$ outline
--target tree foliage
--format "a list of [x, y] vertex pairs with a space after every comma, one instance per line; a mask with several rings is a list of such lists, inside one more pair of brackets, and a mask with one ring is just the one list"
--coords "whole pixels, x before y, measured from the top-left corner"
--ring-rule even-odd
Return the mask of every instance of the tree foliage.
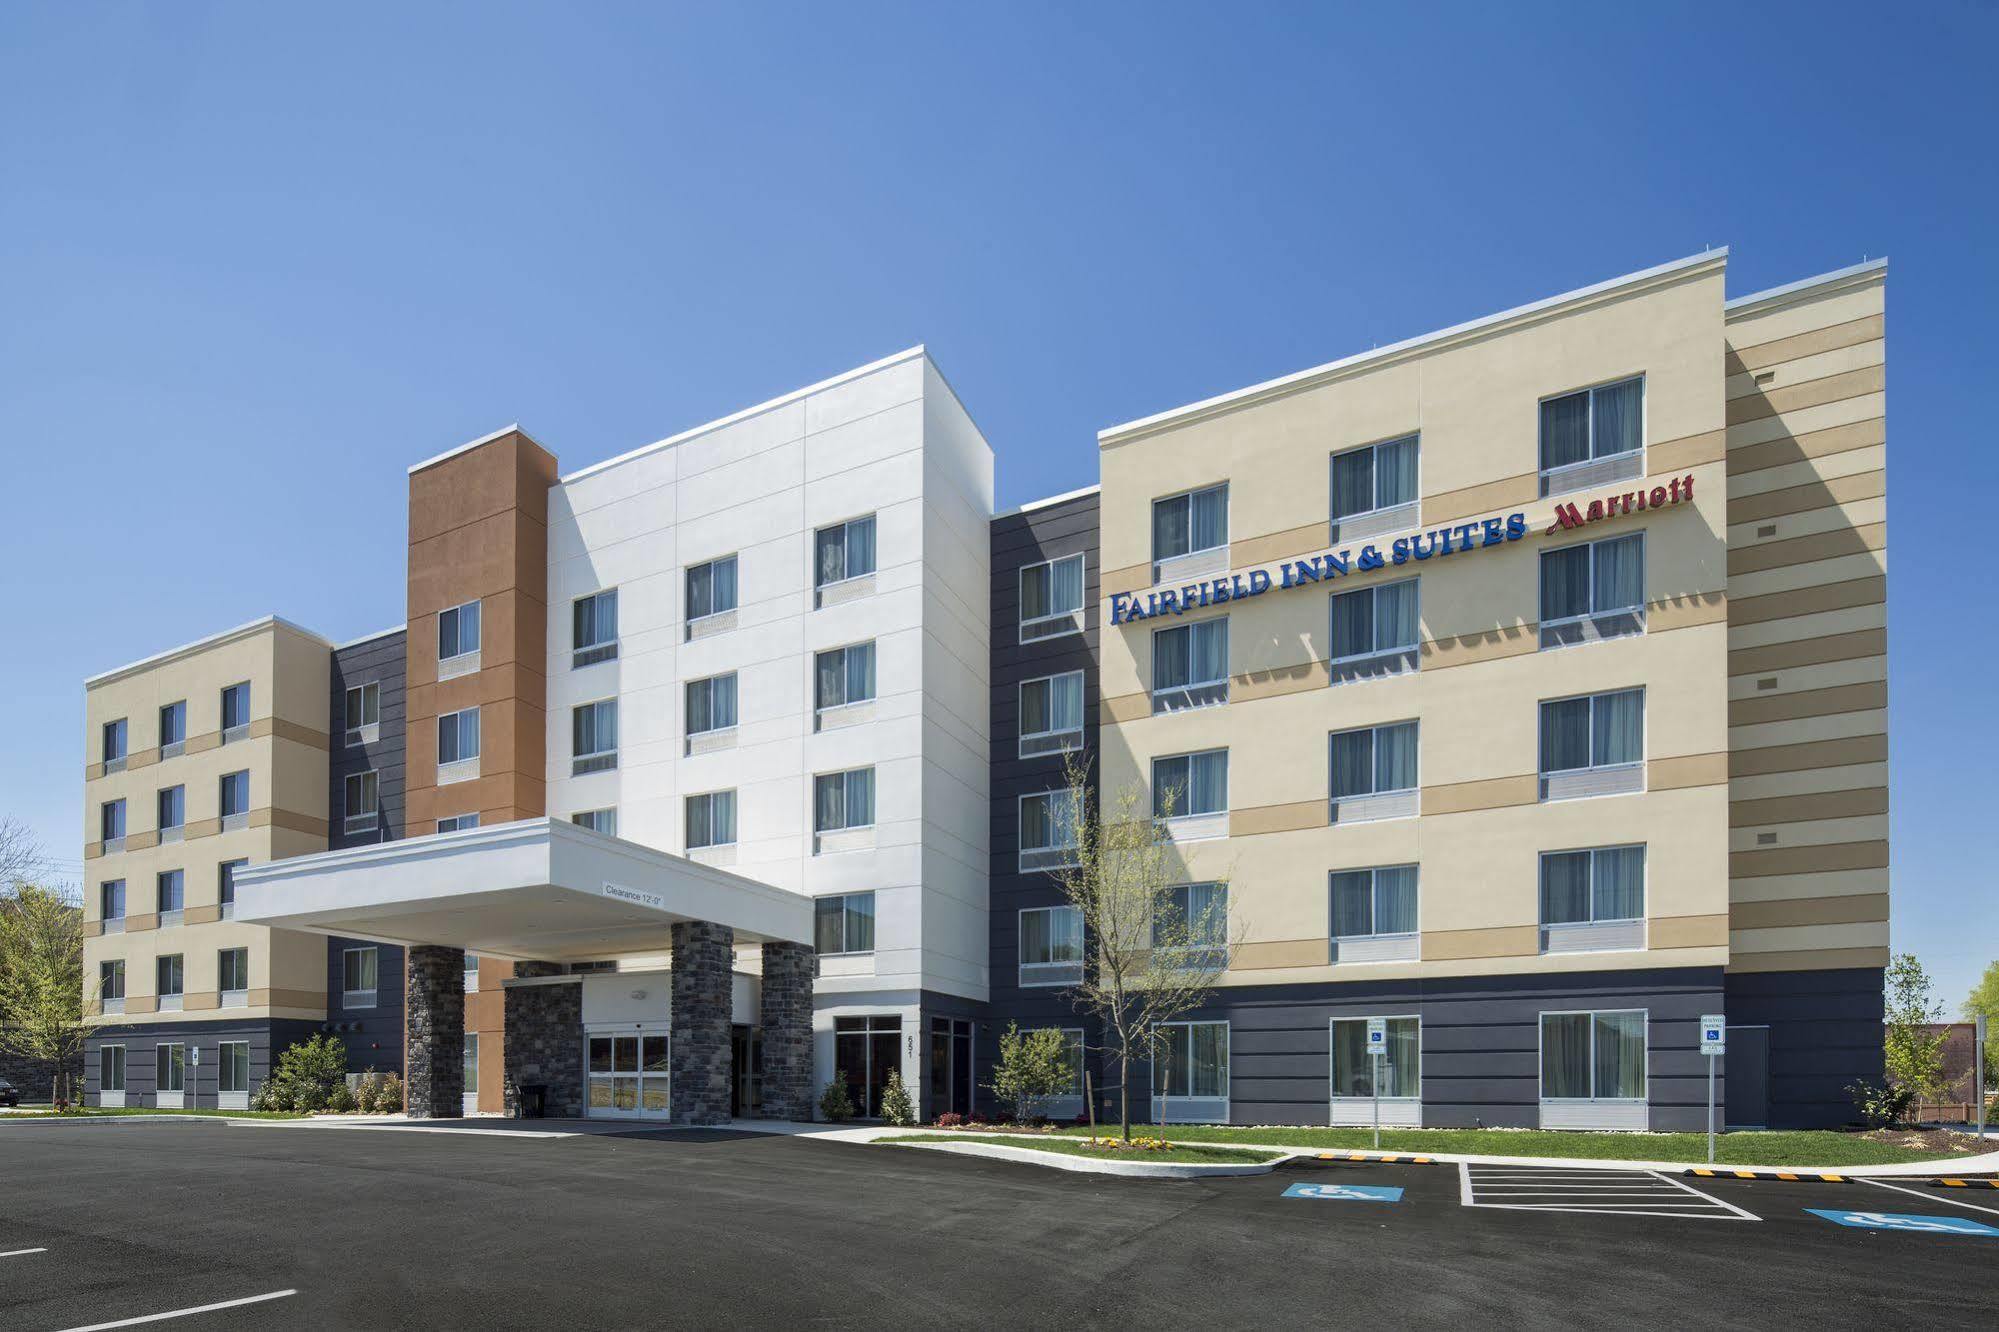
[[1988, 1086], [1999, 1081], [1999, 960], [1995, 960], [1987, 968], [1964, 1002], [1962, 1009], [1965, 1020], [1973, 1020], [1981, 1014], [1987, 1020], [1987, 1038], [1985, 1080]]
[[0, 892], [0, 1042], [21, 1056], [53, 1067], [51, 1100], [59, 1107], [78, 1099], [81, 1089], [72, 1085], [72, 1070], [80, 1061], [87, 1032], [83, 1017], [82, 911], [61, 891], [34, 883], [17, 881]]
[[999, 1041], [999, 1060], [994, 1066], [990, 1089], [1016, 1122], [1024, 1123], [1039, 1114], [1047, 1099], [1067, 1093], [1077, 1077], [1064, 1034], [1056, 1028], [1040, 1028], [1023, 1031], [1011, 1021]]
[[1945, 1009], [1935, 996], [1930, 978], [1913, 952], [1892, 956], [1885, 978], [1884, 1068], [1889, 1081], [1921, 1100], [1940, 1101], [1947, 1092], [1943, 1052], [1947, 1036], [1933, 1027], [1943, 1020]]

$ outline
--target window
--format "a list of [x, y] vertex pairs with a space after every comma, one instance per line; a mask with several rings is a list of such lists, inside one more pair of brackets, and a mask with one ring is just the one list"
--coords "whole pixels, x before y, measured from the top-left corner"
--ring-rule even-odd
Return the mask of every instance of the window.
[[222, 919], [233, 919], [236, 896], [235, 872], [249, 864], [248, 858], [239, 858], [219, 863], [218, 868], [218, 896]]
[[738, 602], [737, 577], [737, 556], [731, 555], [690, 567], [687, 571], [686, 615], [690, 622], [736, 610]]
[[375, 681], [346, 688], [344, 692], [343, 715], [345, 744], [351, 747], [375, 741], [379, 736], [380, 706], [380, 684]]
[[617, 831], [617, 821], [616, 810], [612, 808], [576, 812], [572, 816], [572, 823], [596, 832], [615, 837]]
[[1333, 733], [1329, 741], [1330, 821], [1336, 824], [1415, 816], [1418, 812], [1418, 782], [1419, 724], [1410, 721]]
[[342, 999], [343, 1007], [352, 1009], [373, 1007], [377, 1004], [379, 949], [373, 946], [344, 949], [342, 953], [343, 993]]
[[874, 822], [874, 770], [870, 767], [842, 772], [817, 775], [814, 779], [814, 832], [824, 833], [853, 828], [871, 827]]
[[219, 781], [218, 802], [223, 832], [246, 826], [250, 800], [250, 775], [247, 769], [222, 775]]
[[1418, 436], [1412, 435], [1338, 453], [1331, 456], [1330, 497], [1330, 543], [1363, 539], [1416, 525]]
[[156, 812], [159, 834], [161, 842], [182, 840], [185, 821], [185, 789], [182, 784], [158, 790], [156, 798]]
[[1228, 490], [1226, 483], [1153, 501], [1153, 560], [1158, 563], [1201, 552], [1223, 548], [1228, 544]]
[[159, 728], [161, 757], [166, 758], [181, 753], [186, 739], [186, 705], [184, 699], [159, 708]]
[[1085, 556], [1080, 553], [1055, 560], [1024, 566], [1019, 575], [1019, 639], [1022, 643], [1081, 631], [1084, 590]]
[[1083, 708], [1084, 672], [1078, 671], [1022, 682], [1019, 687], [1019, 757], [1026, 758], [1080, 748], [1083, 738]]
[[821, 711], [875, 699], [876, 687], [874, 642], [867, 642], [817, 653], [815, 659], [815, 708]]
[[1228, 641], [1228, 616], [1222, 616], [1154, 631], [1152, 697], [1154, 714], [1227, 702], [1229, 694]]
[[1020, 941], [1019, 964], [1019, 985], [1024, 986], [1076, 985], [1083, 979], [1084, 947], [1084, 928], [1082, 912], [1074, 905], [1024, 909], [1019, 914]]
[[1064, 1040], [1064, 1062], [1069, 1074], [1069, 1083], [1057, 1096], [1080, 1101], [1085, 1089], [1084, 1076], [1085, 1052], [1083, 1031], [1079, 1029], [1061, 1029]]
[[872, 891], [838, 896], [822, 897], [815, 900], [815, 950], [821, 956], [873, 952], [875, 945], [875, 895]]
[[183, 954], [161, 955], [156, 960], [156, 993], [163, 999], [171, 997], [178, 998], [184, 994], [184, 967]]
[[440, 818], [437, 823], [437, 833], [446, 833], [479, 828], [479, 816], [476, 812]]
[[871, 574], [876, 571], [875, 518], [871, 515], [820, 529], [815, 535], [815, 587], [821, 587]]
[[1336, 683], [1403, 673], [1417, 669], [1419, 654], [1419, 579], [1412, 578], [1332, 595], [1331, 600], [1331, 681]]
[[1079, 841], [1079, 813], [1075, 792], [1065, 788], [1053, 791], [1024, 795], [1019, 798], [1019, 843], [1018, 868], [1022, 873], [1047, 870], [1075, 865]]
[[102, 803], [100, 807], [100, 834], [106, 851], [121, 850], [126, 828], [126, 800], [120, 799]]
[[1399, 960], [1412, 960], [1418, 956], [1418, 866], [1404, 865], [1332, 872], [1330, 878], [1332, 963]]
[[1644, 568], [1644, 534], [1635, 533], [1613, 539], [1573, 545], [1543, 552], [1540, 557], [1540, 647], [1544, 649], [1638, 633], [1645, 629]]
[[157, 909], [163, 918], [160, 924], [165, 925], [179, 922], [163, 919], [170, 915], [177, 916], [184, 911], [184, 870], [176, 869], [160, 872], [156, 876], [156, 893]]
[[438, 656], [441, 664], [481, 651], [481, 602], [475, 600], [441, 611], [438, 623]]
[[248, 948], [237, 947], [218, 950], [218, 989], [225, 997], [232, 994], [241, 995], [249, 990]]
[[156, 1048], [156, 1093], [172, 1095], [173, 1100], [168, 1104], [177, 1106], [184, 1089], [186, 1047], [183, 1043], [160, 1044]]
[[221, 692], [222, 740], [226, 743], [247, 736], [250, 719], [250, 685], [246, 682], [226, 686]]
[[1219, 970], [1226, 967], [1228, 959], [1228, 885], [1210, 882], [1170, 886], [1162, 890], [1151, 921], [1151, 942], [1153, 949], [1176, 956], [1179, 963], [1192, 969]]
[[617, 702], [613, 699], [583, 704], [572, 708], [572, 775], [581, 775], [614, 769], [618, 763]]
[[126, 996], [126, 962], [121, 959], [100, 961], [100, 971], [99, 994], [101, 999], [107, 1001], [123, 1001]]
[[1152, 769], [1154, 816], [1161, 819], [1183, 819], [1226, 813], [1228, 806], [1228, 750], [1220, 749], [1200, 753], [1153, 759]]
[[1540, 739], [1541, 799], [1548, 800], [1631, 792], [1644, 787], [1644, 693], [1643, 688], [1542, 702], [1540, 706]]
[[122, 771], [127, 754], [127, 721], [122, 719], [104, 723], [101, 729], [101, 757], [106, 772]]
[[1541, 1097], [1545, 1099], [1609, 1099], [1642, 1100], [1646, 1095], [1646, 1012], [1642, 1011], [1547, 1013], [1541, 1014]]
[[464, 1109], [470, 1110], [476, 1103], [477, 1089], [479, 1084], [480, 1036], [475, 1032], [465, 1032], [463, 1036], [462, 1092]]
[[[1334, 1018], [1331, 1023], [1332, 1069], [1332, 1097], [1373, 1099], [1376, 1090], [1374, 1060], [1366, 1048], [1368, 1018]], [[1379, 1095], [1384, 1098], [1414, 1099], [1420, 1097], [1420, 1019], [1409, 1016], [1385, 1018], [1386, 1054], [1382, 1061]]]
[[122, 878], [100, 882], [100, 919], [108, 925], [113, 921], [122, 922], [126, 915], [126, 884]]
[[218, 1074], [218, 1091], [223, 1094], [247, 1094], [249, 1090], [250, 1070], [249, 1042], [239, 1041], [225, 1041], [219, 1043]]
[[1641, 470], [1643, 395], [1644, 380], [1642, 376], [1542, 400], [1540, 404], [1540, 445], [1541, 495], [1545, 495], [1639, 475]]
[[480, 711], [475, 707], [440, 715], [437, 722], [438, 744], [438, 761], [441, 768], [448, 764], [469, 763], [480, 757]]
[[687, 732], [689, 736], [731, 730], [738, 724], [737, 675], [733, 672], [690, 682], [686, 686]]
[[122, 1095], [126, 1089], [126, 1049], [122, 1046], [105, 1045], [99, 1048], [100, 1092]]
[[607, 589], [572, 601], [572, 668], [579, 668], [614, 659], [618, 654], [618, 593], [616, 589]]
[[[1229, 1093], [1229, 1028], [1226, 1022], [1188, 1022], [1162, 1024], [1154, 1072], [1155, 1098], [1225, 1100]], [[1182, 1108], [1180, 1117], [1199, 1112], [1198, 1108]], [[1167, 1108], [1167, 1118], [1174, 1118], [1172, 1107]]]
[[685, 803], [686, 845], [689, 850], [718, 846], [733, 845], [736, 840], [736, 791], [730, 790], [688, 796]]
[[379, 774], [374, 769], [362, 772], [349, 774], [344, 778], [343, 829], [348, 834], [366, 833], [377, 831], [379, 822]]
[[1544, 952], [1586, 951], [1643, 948], [1646, 847], [1635, 845], [1542, 853], [1540, 860], [1541, 945]]

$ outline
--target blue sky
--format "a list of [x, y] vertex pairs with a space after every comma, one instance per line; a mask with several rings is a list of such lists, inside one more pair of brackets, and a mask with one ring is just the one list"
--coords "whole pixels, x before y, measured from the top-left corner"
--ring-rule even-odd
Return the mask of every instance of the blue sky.
[[1993, 492], [1994, 157], [1999, 12], [1989, 5], [1650, 7], [1109, 4], [303, 7], [179, 3], [0, 8], [0, 568], [6, 599], [0, 681], [16, 712], [0, 755], [0, 812], [26, 819], [74, 869], [81, 841], [82, 677], [273, 610], [340, 639], [401, 620], [405, 467], [517, 419], [573, 469], [921, 341], [932, 349], [997, 450], [1002, 504], [1093, 483], [1099, 427], [1725, 243], [1735, 292], [1749, 291], [1889, 254], [1895, 941], [1925, 958], [1953, 1005], [1999, 948], [1999, 902], [1982, 837], [1996, 718], [1983, 673], [1999, 651], [1980, 533]]

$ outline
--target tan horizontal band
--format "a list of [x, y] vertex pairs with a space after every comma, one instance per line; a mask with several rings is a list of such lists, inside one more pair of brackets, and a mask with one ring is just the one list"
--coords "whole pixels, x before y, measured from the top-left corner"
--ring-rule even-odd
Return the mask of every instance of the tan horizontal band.
[[1421, 503], [1421, 520], [1427, 526], [1438, 526], [1477, 514], [1514, 509], [1534, 503], [1539, 497], [1539, 472], [1530, 472], [1424, 497]]
[[1244, 568], [1275, 562], [1328, 549], [1331, 519], [1327, 521], [1232, 543], [1230, 549], [1230, 562], [1233, 567]]
[[1704, 754], [1655, 758], [1648, 761], [1646, 778], [1647, 790], [1657, 791], [1723, 785], [1728, 781], [1728, 756], [1724, 751]]
[[1452, 961], [1504, 957], [1534, 956], [1540, 953], [1539, 927], [1529, 925], [1480, 929], [1421, 932], [1421, 960], [1426, 961]]
[[1889, 949], [1884, 947], [1842, 949], [1748, 952], [1732, 948], [1726, 970], [1739, 973], [1756, 972], [1885, 968], [1889, 959]]
[[1886, 575], [1871, 575], [1863, 578], [1738, 599], [1731, 602], [1729, 617], [1731, 624], [1744, 625], [1797, 617], [1885, 602]]
[[1734, 750], [1729, 755], [1729, 776], [1737, 777], [1812, 770], [1825, 767], [1849, 766], [1887, 761], [1887, 738], [1884, 733], [1812, 742]]
[[1887, 685], [1885, 681], [1869, 681], [1856, 684], [1747, 698], [1731, 699], [1728, 706], [1728, 720], [1731, 727], [1879, 709], [1887, 707]]
[[1650, 473], [1680, 473], [1702, 465], [1723, 461], [1726, 451], [1726, 430], [1717, 430], [1652, 445], [1646, 451], [1646, 465]]
[[1727, 404], [1727, 423], [1732, 425], [1883, 391], [1885, 384], [1885, 366], [1876, 365], [1864, 367], [1771, 390], [1767, 393], [1757, 392], [1730, 400]]
[[1801, 795], [1730, 801], [1730, 827], [1741, 828], [1832, 820], [1884, 814], [1888, 812], [1888, 791], [1883, 787], [1810, 793]]
[[1726, 458], [1727, 475], [1736, 476], [1885, 443], [1885, 417], [1875, 417], [1866, 420], [1754, 443], [1732, 444]]
[[1330, 668], [1326, 662], [1316, 660], [1299, 665], [1275, 667], [1231, 677], [1230, 702], [1244, 702], [1326, 688], [1330, 683]]
[[1422, 787], [1420, 799], [1420, 813], [1426, 816], [1460, 813], [1535, 804], [1539, 799], [1539, 781], [1536, 775], [1516, 776]]
[[1889, 896], [1885, 893], [1841, 896], [1825, 896], [1773, 901], [1737, 902], [1732, 905], [1730, 915], [1732, 928], [1740, 930], [1820, 925], [1885, 922], [1889, 920]]
[[1812, 511], [1884, 496], [1886, 489], [1885, 468], [1872, 471], [1830, 478], [1784, 489], [1729, 499], [1727, 520], [1732, 526]]
[[1728, 571], [1731, 576], [1879, 551], [1886, 548], [1886, 523], [1873, 523], [1750, 546], [1730, 547], [1728, 554]]
[[1887, 652], [1886, 630], [1877, 628], [1748, 648], [1730, 650], [1728, 658], [1730, 676], [1751, 675], [1805, 666], [1885, 656]]
[[1730, 876], [1737, 879], [1778, 875], [1794, 875], [1885, 868], [1889, 865], [1889, 843], [1883, 839], [1861, 842], [1811, 845], [1736, 852], [1730, 854]]
[[1875, 314], [1858, 319], [1740, 348], [1730, 347], [1726, 353], [1727, 372], [1732, 375], [1752, 372], [1788, 362], [1885, 338], [1885, 315]]
[[1646, 944], [1651, 949], [1714, 947], [1725, 947], [1728, 942], [1730, 919], [1727, 913], [1655, 918], [1647, 923]]
[[1229, 832], [1231, 837], [1303, 830], [1327, 826], [1329, 820], [1329, 803], [1323, 799], [1276, 805], [1231, 809], [1229, 819]]
[[1250, 970], [1325, 966], [1330, 964], [1330, 947], [1328, 938], [1315, 939], [1247, 942], [1237, 945], [1230, 959], [1230, 970]]

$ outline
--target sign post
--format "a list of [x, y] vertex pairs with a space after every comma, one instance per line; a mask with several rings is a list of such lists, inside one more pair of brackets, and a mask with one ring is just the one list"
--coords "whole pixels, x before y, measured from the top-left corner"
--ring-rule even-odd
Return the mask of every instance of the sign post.
[[1701, 1034], [1700, 1051], [1708, 1059], [1707, 1088], [1707, 1161], [1711, 1166], [1715, 1160], [1715, 1092], [1717, 1060], [1725, 1054], [1725, 1037], [1726, 1027], [1724, 1015], [1703, 1015], [1700, 1020]]
[[1367, 1048], [1370, 1058], [1370, 1082], [1372, 1094], [1373, 1146], [1376, 1151], [1380, 1150], [1379, 1090], [1387, 1052], [1385, 1041], [1386, 1033], [1386, 1019], [1378, 1016], [1367, 1019]]
[[1986, 1136], [1986, 1052], [1987, 1030], [1986, 1017], [1982, 1012], [1974, 1016], [1974, 1066], [1972, 1085], [1977, 1104], [1978, 1137], [1982, 1145]]

